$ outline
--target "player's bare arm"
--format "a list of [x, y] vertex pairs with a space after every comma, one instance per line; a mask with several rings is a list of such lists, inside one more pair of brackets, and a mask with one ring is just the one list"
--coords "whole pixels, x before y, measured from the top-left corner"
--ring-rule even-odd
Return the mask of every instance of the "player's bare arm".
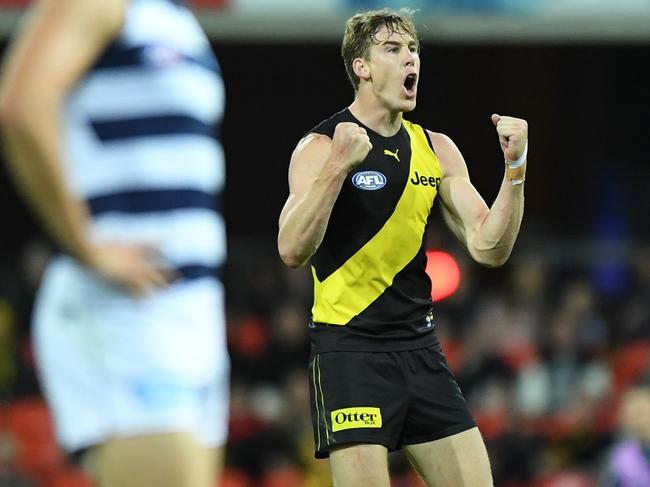
[[7, 58], [0, 90], [0, 110], [3, 137], [8, 154], [9, 170], [19, 189], [45, 228], [56, 241], [73, 256], [94, 268], [106, 277], [136, 293], [145, 292], [152, 285], [162, 285], [165, 280], [161, 274], [146, 263], [146, 255], [149, 250], [143, 247], [112, 244], [94, 244], [88, 240], [87, 231], [89, 220], [87, 207], [73, 196], [63, 177], [61, 157], [61, 110], [67, 93], [89, 68], [122, 26], [126, 0], [43, 0], [35, 5]]
[[[448, 226], [456, 236], [466, 247], [471, 255], [477, 262], [490, 267], [496, 267], [504, 264], [510, 255], [518, 233], [523, 215], [524, 199], [523, 184], [504, 175], [499, 192], [492, 206], [488, 207], [471, 182], [466, 164], [461, 153], [451, 139], [443, 134], [428, 132], [442, 166], [444, 176], [440, 187], [441, 205], [443, 216]], [[496, 128], [502, 150], [506, 161], [516, 161], [525, 155], [528, 128], [525, 120], [512, 117], [493, 115], [492, 120]], [[517, 169], [518, 174], [524, 174], [526, 162]]]
[[333, 139], [319, 134], [311, 134], [300, 141], [292, 156], [289, 171], [289, 186], [290, 194], [281, 213], [279, 223], [278, 246], [280, 255], [285, 264], [291, 267], [302, 267], [317, 250], [324, 237], [331, 212], [347, 174], [365, 159], [371, 147], [366, 131], [355, 123], [345, 122], [337, 125]]

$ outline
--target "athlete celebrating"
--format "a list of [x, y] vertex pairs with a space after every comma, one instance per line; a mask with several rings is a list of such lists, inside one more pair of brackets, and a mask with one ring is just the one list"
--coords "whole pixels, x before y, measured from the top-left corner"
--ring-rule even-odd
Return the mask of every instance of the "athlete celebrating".
[[443, 134], [426, 130], [402, 117], [415, 108], [420, 70], [419, 42], [408, 12], [384, 10], [359, 13], [348, 20], [342, 46], [344, 64], [355, 91], [353, 104], [316, 126], [298, 144], [291, 158], [289, 173], [290, 194], [279, 219], [278, 249], [284, 262], [291, 267], [304, 266], [310, 259], [315, 289], [310, 332], [312, 351], [309, 368], [312, 416], [317, 457], [329, 457], [335, 486], [390, 486], [386, 452], [402, 448], [428, 486], [487, 486], [493, 484], [485, 445], [436, 339], [425, 250], [426, 226], [435, 197], [439, 194], [444, 221], [477, 262], [493, 268], [502, 265], [511, 253], [522, 220], [527, 148], [527, 124], [525, 120], [492, 114], [506, 164], [501, 188], [492, 207], [488, 207], [470, 181], [465, 161], [452, 140]]

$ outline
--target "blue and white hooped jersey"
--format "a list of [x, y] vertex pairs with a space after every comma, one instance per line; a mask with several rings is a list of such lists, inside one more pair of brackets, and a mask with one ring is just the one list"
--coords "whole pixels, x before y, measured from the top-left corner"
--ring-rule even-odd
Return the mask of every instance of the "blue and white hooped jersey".
[[92, 237], [109, 241], [152, 243], [160, 248], [166, 260], [187, 279], [216, 275], [225, 258], [225, 232], [221, 204], [225, 175], [223, 150], [218, 135], [224, 108], [225, 95], [218, 65], [207, 39], [190, 10], [180, 0], [131, 0], [127, 7], [125, 23], [119, 37], [110, 45], [68, 98], [66, 108], [66, 141], [64, 159], [69, 165], [66, 170], [73, 191], [88, 204], [92, 217]]

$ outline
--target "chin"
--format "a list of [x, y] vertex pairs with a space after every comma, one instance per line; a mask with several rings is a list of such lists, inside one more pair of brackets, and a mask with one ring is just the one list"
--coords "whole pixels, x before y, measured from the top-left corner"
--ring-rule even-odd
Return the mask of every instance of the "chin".
[[416, 107], [417, 101], [414, 99], [403, 103], [401, 110], [403, 112], [409, 112], [413, 111]]

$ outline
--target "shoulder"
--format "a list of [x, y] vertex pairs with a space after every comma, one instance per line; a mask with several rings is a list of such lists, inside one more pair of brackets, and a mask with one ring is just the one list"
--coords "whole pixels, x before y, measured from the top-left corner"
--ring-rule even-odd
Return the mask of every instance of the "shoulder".
[[450, 137], [442, 133], [426, 130], [427, 135], [439, 160], [442, 169], [445, 176], [460, 176], [467, 175], [467, 167], [464, 159], [459, 149]]
[[292, 159], [312, 156], [322, 152], [329, 151], [332, 143], [332, 138], [329, 136], [324, 134], [313, 132], [309, 132], [298, 142], [292, 155]]
[[346, 108], [334, 114], [328, 118], [322, 121], [308, 131], [299, 141], [292, 155], [292, 160], [297, 157], [301, 157], [305, 155], [309, 157], [322, 152], [329, 152], [336, 128], [339, 123], [351, 121], [351, 115], [348, 109]]
[[337, 125], [342, 122], [353, 122], [354, 118], [353, 117], [347, 108], [346, 108], [334, 114], [321, 122], [310, 130], [307, 134], [308, 135], [313, 133], [325, 135], [332, 138]]
[[332, 139], [326, 135], [314, 133], [309, 133], [299, 141], [291, 156], [289, 167], [290, 182], [296, 178], [311, 177], [319, 171], [331, 153]]
[[308, 190], [312, 181], [321, 170], [330, 154], [331, 150], [332, 140], [327, 136], [321, 134], [309, 133], [299, 141], [291, 157], [289, 165], [289, 185], [291, 194], [300, 194]]

